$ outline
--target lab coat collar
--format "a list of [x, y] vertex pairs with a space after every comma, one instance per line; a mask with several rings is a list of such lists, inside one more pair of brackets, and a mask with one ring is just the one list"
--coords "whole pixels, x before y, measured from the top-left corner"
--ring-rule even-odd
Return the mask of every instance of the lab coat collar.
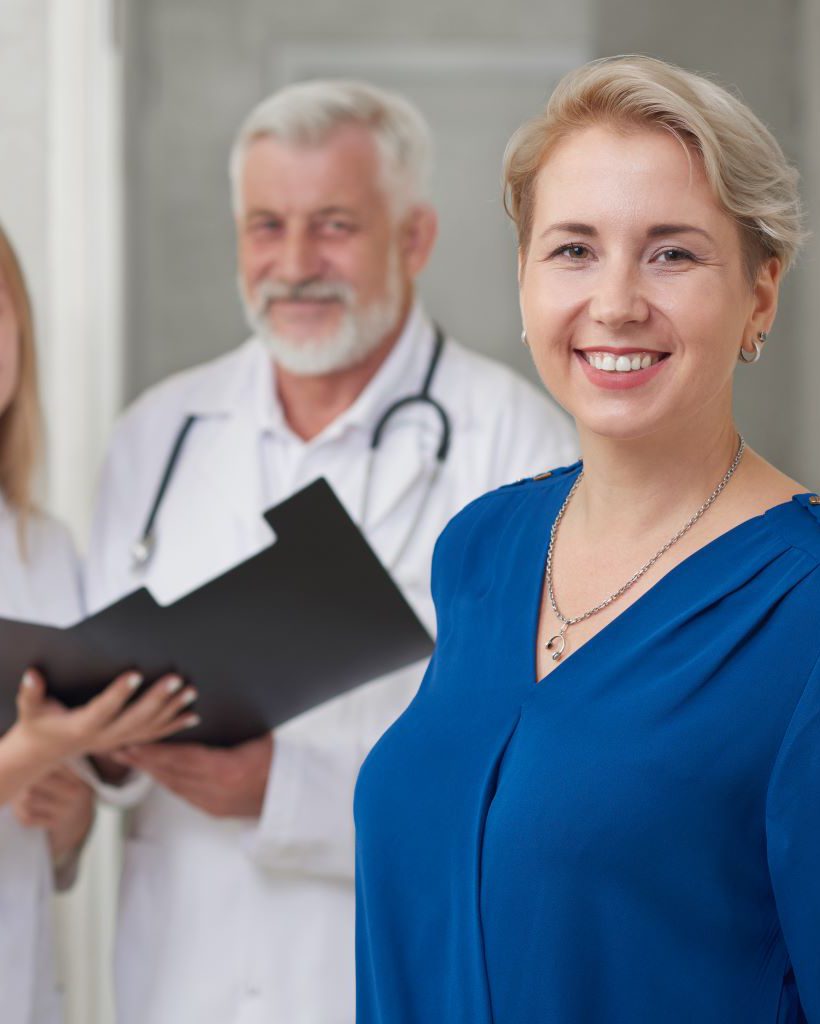
[[[298, 447], [306, 453], [347, 438], [365, 450], [382, 415], [398, 398], [420, 391], [432, 356], [435, 330], [417, 301], [412, 307], [399, 337], [382, 365], [351, 406], [329, 424], [320, 434], [306, 442], [293, 433], [287, 423], [276, 393], [274, 368], [273, 383], [255, 391], [256, 420], [262, 430], [267, 430], [284, 442]], [[385, 443], [388, 452], [378, 455], [373, 465], [374, 483], [368, 504], [367, 521], [360, 524], [371, 538], [392, 512], [404, 502], [434, 464], [434, 449], [438, 436], [425, 428], [430, 419], [404, 415], [404, 430], [394, 424]], [[334, 482], [338, 495], [358, 522], [363, 511], [364, 489], [368, 462], [372, 455], [357, 461], [343, 479], [337, 478]], [[389, 559], [393, 551], [380, 552]]]
[[[247, 519], [247, 509], [261, 507], [262, 490], [256, 441], [265, 430], [280, 433], [294, 443], [316, 446], [330, 442], [352, 429], [370, 433], [387, 407], [402, 395], [420, 390], [432, 353], [434, 329], [418, 303], [413, 306], [401, 334], [390, 354], [352, 406], [309, 443], [300, 440], [288, 427], [275, 391], [275, 369], [265, 344], [253, 337], [234, 351], [201, 369], [188, 392], [187, 413], [201, 417], [226, 417], [226, 428], [200, 468], [214, 479], [214, 487], [235, 510], [238, 517]], [[379, 458], [378, 485], [374, 490], [366, 526], [371, 532], [399, 505], [433, 463], [435, 438], [426, 431], [404, 429], [390, 432], [390, 455]], [[364, 474], [362, 465], [362, 481], [350, 479], [347, 506], [355, 516]]]
[[277, 394], [275, 365], [264, 387], [256, 389], [255, 397], [258, 422], [262, 427], [297, 443], [315, 447], [334, 440], [353, 430], [371, 434], [385, 409], [409, 388], [415, 390], [420, 389], [432, 349], [433, 328], [423, 311], [420, 303], [416, 302], [411, 308], [399, 338], [381, 366], [351, 406], [332, 421], [311, 441], [305, 442], [295, 436], [288, 426]]
[[331, 423], [318, 437], [340, 436], [345, 430], [356, 429], [371, 434], [386, 408], [407, 391], [418, 391], [421, 387], [433, 344], [433, 328], [423, 312], [420, 303], [416, 303], [411, 309], [399, 338], [382, 365], [351, 406]]
[[186, 414], [203, 418], [231, 415], [239, 411], [246, 412], [248, 399], [260, 377], [266, 378], [269, 388], [271, 380], [270, 360], [263, 343], [254, 337], [223, 356], [191, 371], [191, 383], [187, 391], [184, 410]]

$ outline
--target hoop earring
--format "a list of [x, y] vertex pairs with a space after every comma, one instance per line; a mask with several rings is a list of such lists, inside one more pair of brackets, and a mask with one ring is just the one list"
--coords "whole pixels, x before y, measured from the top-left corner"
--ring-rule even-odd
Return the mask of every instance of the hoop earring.
[[744, 347], [741, 345], [738, 356], [739, 361], [748, 364], [756, 363], [761, 357], [764, 345], [768, 338], [767, 332], [761, 331], [752, 341], [756, 353], [750, 358], [746, 356]]

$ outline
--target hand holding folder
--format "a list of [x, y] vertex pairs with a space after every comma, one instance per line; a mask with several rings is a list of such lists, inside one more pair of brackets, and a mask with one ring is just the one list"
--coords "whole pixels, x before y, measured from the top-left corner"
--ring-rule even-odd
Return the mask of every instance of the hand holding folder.
[[7, 728], [14, 718], [14, 695], [23, 671], [32, 664], [45, 674], [51, 693], [70, 707], [86, 701], [123, 670], [135, 669], [151, 680], [173, 671], [198, 688], [201, 725], [184, 733], [185, 740], [230, 746], [275, 727], [305, 711], [370, 680], [429, 656], [432, 640], [325, 480], [318, 480], [264, 514], [277, 540], [268, 548], [168, 606], [159, 606], [146, 589], [140, 589], [74, 626], [63, 629], [0, 619], [0, 727]]

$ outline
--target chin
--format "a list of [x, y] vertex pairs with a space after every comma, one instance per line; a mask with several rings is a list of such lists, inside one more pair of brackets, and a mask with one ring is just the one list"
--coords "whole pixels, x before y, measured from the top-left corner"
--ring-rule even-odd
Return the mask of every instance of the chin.
[[580, 430], [593, 434], [599, 438], [621, 442], [638, 442], [650, 436], [658, 431], [657, 425], [654, 429], [650, 426], [631, 424], [622, 424], [614, 425], [610, 424], [584, 423], [577, 421], [577, 425]]
[[269, 317], [267, 323], [268, 331], [272, 334], [287, 338], [294, 344], [321, 340], [332, 337], [339, 329], [341, 318], [340, 314], [335, 311], [332, 313], [326, 312], [321, 315], [303, 318], [295, 318], [275, 316]]
[[674, 417], [632, 402], [618, 402], [618, 407], [611, 407], [606, 410], [601, 408], [601, 403], [574, 403], [567, 407], [580, 431], [615, 441], [638, 441], [659, 433], [667, 431], [674, 422]]

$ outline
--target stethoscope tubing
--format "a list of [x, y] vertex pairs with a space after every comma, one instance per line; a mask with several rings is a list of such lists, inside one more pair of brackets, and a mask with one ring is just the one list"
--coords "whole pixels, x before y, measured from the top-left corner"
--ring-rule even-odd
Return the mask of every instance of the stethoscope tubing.
[[[436, 324], [433, 350], [421, 389], [416, 393], [405, 396], [390, 404], [381, 415], [372, 432], [365, 478], [360, 525], [363, 529], [366, 524], [375, 455], [381, 444], [387, 425], [396, 414], [410, 405], [425, 404], [436, 412], [440, 426], [440, 440], [436, 453], [435, 464], [427, 482], [421, 502], [409, 530], [390, 566], [394, 569], [403, 555], [420, 520], [430, 494], [449, 452], [451, 437], [451, 423], [447, 410], [430, 394], [445, 342], [444, 331]], [[157, 518], [189, 433], [199, 417], [192, 413], [183, 422], [172, 447], [141, 535], [131, 546], [132, 563], [135, 570], [145, 568], [153, 555], [156, 545], [155, 526]]]
[[363, 489], [359, 525], [363, 530], [367, 526], [374, 462], [388, 423], [397, 413], [411, 405], [426, 405], [435, 411], [439, 420], [441, 437], [436, 453], [434, 465], [428, 476], [422, 496], [410, 526], [397, 550], [387, 566], [391, 571], [395, 570], [408, 548], [448, 454], [451, 440], [451, 424], [445, 408], [430, 394], [433, 381], [444, 346], [445, 337], [441, 328], [436, 324], [433, 350], [423, 384], [419, 392], [402, 397], [387, 407], [380, 417], [372, 433]]
[[170, 483], [187, 437], [198, 417], [192, 414], [187, 417], [179, 431], [169, 456], [159, 485], [147, 519], [140, 537], [133, 544], [131, 550], [134, 568], [142, 568], [149, 562], [155, 547], [154, 526], [166, 492]]

